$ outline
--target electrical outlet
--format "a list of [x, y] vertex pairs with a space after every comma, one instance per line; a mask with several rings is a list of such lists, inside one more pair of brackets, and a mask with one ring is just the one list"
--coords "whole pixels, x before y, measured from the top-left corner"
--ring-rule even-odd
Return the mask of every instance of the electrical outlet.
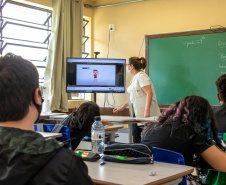
[[109, 24], [109, 30], [111, 31], [115, 31], [115, 24]]

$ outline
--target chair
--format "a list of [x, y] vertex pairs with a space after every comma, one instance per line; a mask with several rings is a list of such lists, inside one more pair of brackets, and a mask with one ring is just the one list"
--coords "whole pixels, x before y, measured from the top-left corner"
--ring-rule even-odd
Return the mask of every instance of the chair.
[[[161, 148], [153, 147], [153, 160], [159, 162], [169, 163], [174, 164], [185, 165], [185, 163], [184, 156], [181, 154], [177, 152]], [[186, 176], [183, 176], [182, 185], [187, 185], [187, 180]]]
[[224, 133], [218, 133], [218, 137], [222, 140], [223, 140], [223, 137]]
[[[56, 134], [56, 130], [55, 127], [57, 125], [51, 124], [34, 124], [34, 127], [35, 131], [51, 132], [52, 132], [54, 129]], [[64, 142], [70, 140], [70, 132], [68, 127], [66, 126], [61, 126], [61, 128], [58, 133], [62, 133], [64, 135], [61, 137], [55, 139], [61, 142]], [[71, 143], [69, 143], [69, 147], [71, 147]], [[42, 128], [39, 126], [43, 125]]]
[[69, 123], [72, 117], [72, 113], [70, 113], [67, 117], [62, 120], [60, 124], [61, 125], [69, 127]]

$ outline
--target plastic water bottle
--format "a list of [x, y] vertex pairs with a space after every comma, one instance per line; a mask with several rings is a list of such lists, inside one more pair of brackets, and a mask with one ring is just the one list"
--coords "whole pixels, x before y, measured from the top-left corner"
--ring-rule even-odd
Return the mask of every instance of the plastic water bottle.
[[99, 154], [103, 154], [104, 150], [105, 133], [105, 129], [102, 123], [101, 124], [101, 120], [100, 116], [96, 116], [95, 119], [95, 121], [92, 126], [91, 134], [92, 150], [92, 151], [97, 153]]

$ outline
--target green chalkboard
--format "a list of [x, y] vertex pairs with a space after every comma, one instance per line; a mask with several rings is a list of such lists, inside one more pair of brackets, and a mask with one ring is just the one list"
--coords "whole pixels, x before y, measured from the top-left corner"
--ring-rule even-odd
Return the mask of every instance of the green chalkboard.
[[216, 29], [214, 30], [203, 30], [168, 34], [152, 35], [146, 35], [146, 49], [145, 54], [148, 61], [148, 73], [154, 85], [159, 105], [160, 104], [171, 104], [189, 95], [198, 95], [208, 99], [211, 105], [219, 105], [215, 83], [216, 80], [221, 74], [226, 73], [226, 29]]

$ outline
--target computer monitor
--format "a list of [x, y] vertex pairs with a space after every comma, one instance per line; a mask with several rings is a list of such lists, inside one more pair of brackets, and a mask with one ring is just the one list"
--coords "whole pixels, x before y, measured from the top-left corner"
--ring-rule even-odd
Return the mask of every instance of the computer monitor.
[[125, 82], [126, 76], [125, 78], [126, 59], [111, 59], [89, 58], [67, 58], [67, 64], [66, 93], [76, 93], [80, 92], [87, 93], [125, 93]]

